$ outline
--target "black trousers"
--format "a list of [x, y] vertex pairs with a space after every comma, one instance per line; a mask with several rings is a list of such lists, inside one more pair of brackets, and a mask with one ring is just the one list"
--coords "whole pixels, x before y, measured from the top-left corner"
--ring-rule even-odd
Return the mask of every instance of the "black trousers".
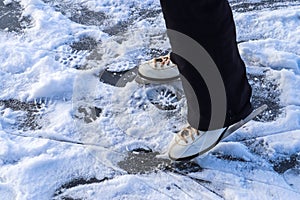
[[[205, 131], [211, 129], [226, 127], [246, 117], [252, 111], [252, 107], [250, 101], [252, 91], [247, 79], [245, 65], [241, 58], [237, 48], [235, 24], [233, 19], [232, 12], [227, 0], [160, 0], [161, 5], [166, 24], [167, 29], [179, 32], [191, 38], [204, 48], [217, 67], [223, 81], [226, 97], [226, 110], [224, 118], [224, 123], [218, 127], [210, 125], [212, 118], [212, 101], [210, 92], [204, 76], [197, 71], [196, 67], [181, 56], [173, 52], [171, 54], [171, 60], [178, 65], [181, 76], [187, 81], [183, 82], [183, 87], [187, 98], [188, 108], [188, 120], [191, 126], [199, 130]], [[169, 37], [173, 49], [173, 44], [176, 44], [176, 37]], [[189, 95], [192, 91], [196, 96], [196, 100]]]

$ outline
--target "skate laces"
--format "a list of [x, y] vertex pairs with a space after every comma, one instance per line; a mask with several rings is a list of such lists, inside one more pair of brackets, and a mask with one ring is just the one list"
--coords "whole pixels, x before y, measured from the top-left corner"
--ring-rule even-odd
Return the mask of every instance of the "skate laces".
[[192, 141], [196, 140], [195, 139], [195, 136], [199, 136], [200, 134], [200, 132], [196, 129], [190, 126], [187, 127], [181, 130], [178, 134], [179, 138], [184, 141], [184, 142], [188, 144], [188, 142], [189, 142], [187, 138], [190, 137], [191, 137]]
[[170, 55], [165, 55], [167, 56], [163, 56], [156, 58], [153, 59], [154, 64], [154, 68], [164, 68], [170, 65], [171, 63]]

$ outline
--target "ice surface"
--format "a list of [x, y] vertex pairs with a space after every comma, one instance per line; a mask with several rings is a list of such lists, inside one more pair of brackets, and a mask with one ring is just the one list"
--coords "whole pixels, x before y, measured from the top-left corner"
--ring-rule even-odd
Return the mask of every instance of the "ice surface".
[[117, 88], [112, 80], [108, 85], [99, 76], [105, 71], [107, 76], [116, 77], [136, 67], [141, 62], [167, 53], [170, 49], [158, 0], [89, 0], [85, 1], [53, 0], [5, 0], [0, 5], [0, 140], [0, 195], [2, 199], [149, 199], [300, 199], [299, 185], [300, 155], [300, 4], [297, 0], [284, 1], [280, 0], [273, 1], [259, 0], [229, 1], [234, 10], [240, 52], [247, 65], [247, 72], [254, 92], [253, 97], [254, 107], [264, 103], [269, 104], [269, 110], [260, 117], [244, 126], [208, 153], [197, 158], [194, 163], [188, 163], [181, 166], [172, 165], [167, 161], [153, 157], [159, 152], [164, 152], [174, 134], [185, 125], [186, 115], [186, 102], [179, 83], [142, 86], [132, 81]]

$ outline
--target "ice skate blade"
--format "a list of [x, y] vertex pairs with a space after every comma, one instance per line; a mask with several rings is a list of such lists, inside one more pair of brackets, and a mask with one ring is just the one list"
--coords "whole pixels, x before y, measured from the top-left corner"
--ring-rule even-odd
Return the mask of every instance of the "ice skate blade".
[[166, 151], [165, 153], [159, 154], [155, 156], [156, 158], [161, 159], [169, 159], [168, 153]]
[[170, 83], [178, 81], [180, 81], [180, 80], [179, 76], [178, 78], [166, 79], [150, 79], [144, 78], [138, 75], [135, 77], [135, 81], [140, 84], [163, 84]]

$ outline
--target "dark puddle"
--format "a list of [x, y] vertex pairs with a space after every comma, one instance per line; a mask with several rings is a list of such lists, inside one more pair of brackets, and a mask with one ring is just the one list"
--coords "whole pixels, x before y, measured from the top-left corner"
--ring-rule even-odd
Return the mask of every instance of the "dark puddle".
[[23, 10], [21, 6], [18, 2], [14, 1], [6, 5], [4, 5], [3, 1], [0, 1], [0, 30], [6, 30], [10, 32], [20, 32], [31, 24], [29, 23], [31, 22], [29, 17], [22, 17], [22, 14]]
[[130, 174], [141, 174], [154, 173], [160, 171], [171, 172], [182, 173], [182, 174], [202, 171], [203, 169], [197, 164], [191, 161], [181, 162], [171, 162], [171, 160], [157, 157], [160, 154], [157, 152], [153, 152], [152, 150], [146, 149], [135, 149], [127, 154], [126, 158], [118, 163], [118, 166], [123, 169]]
[[138, 149], [131, 152], [129, 152], [126, 158], [118, 163], [118, 166], [123, 169], [130, 174], [138, 174], [151, 173], [165, 168], [170, 165], [170, 161], [166, 159], [155, 158], [159, 154], [158, 152], [154, 152], [147, 150], [142, 149]]

